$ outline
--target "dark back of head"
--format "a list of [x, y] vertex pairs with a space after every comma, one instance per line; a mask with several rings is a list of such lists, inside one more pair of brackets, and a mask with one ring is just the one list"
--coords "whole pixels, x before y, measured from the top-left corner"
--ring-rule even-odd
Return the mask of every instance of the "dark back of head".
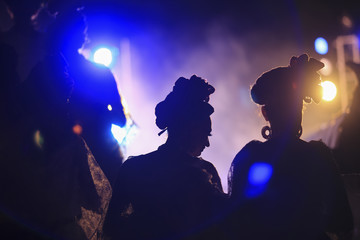
[[310, 103], [312, 100], [317, 103], [321, 100], [322, 94], [322, 90], [320, 76], [317, 72], [319, 70], [325, 65], [313, 58], [309, 58], [308, 55], [304, 54], [300, 56], [292, 58], [289, 66], [276, 68], [262, 74], [251, 88], [251, 96], [254, 102], [260, 105], [264, 106], [268, 120], [272, 123], [280, 122], [282, 124], [292, 122], [295, 124], [301, 124], [303, 101]]
[[74, 84], [73, 80], [67, 72], [66, 64], [62, 58], [58, 57], [48, 57], [34, 68], [27, 79], [22, 84], [20, 88], [22, 100], [22, 104], [26, 114], [37, 115], [52, 117], [66, 117], [67, 113], [68, 103]]
[[213, 107], [208, 103], [210, 94], [214, 93], [215, 89], [203, 79], [194, 75], [189, 79], [181, 77], [176, 82], [172, 92], [166, 97], [166, 99], [158, 104], [155, 109], [156, 119], [156, 124], [161, 130], [167, 129], [170, 134], [177, 134], [190, 126], [193, 122], [208, 118], [214, 111]]

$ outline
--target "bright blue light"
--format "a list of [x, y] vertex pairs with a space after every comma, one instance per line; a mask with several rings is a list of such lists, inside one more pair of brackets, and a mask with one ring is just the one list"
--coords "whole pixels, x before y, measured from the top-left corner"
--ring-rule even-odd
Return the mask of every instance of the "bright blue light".
[[249, 198], [252, 198], [257, 197], [263, 193], [266, 190], [267, 184], [270, 179], [272, 175], [273, 170], [271, 165], [267, 163], [254, 163], [250, 168], [248, 174], [248, 185], [245, 191], [245, 196]]
[[113, 58], [113, 55], [111, 51], [107, 48], [105, 48], [103, 47], [96, 50], [93, 56], [93, 58], [94, 62], [105, 65], [105, 66], [109, 67], [112, 62]]
[[250, 185], [257, 186], [263, 185], [267, 183], [270, 179], [272, 175], [272, 167], [270, 164], [266, 163], [255, 163], [250, 167], [248, 175], [248, 181]]
[[112, 123], [111, 130], [111, 131], [114, 137], [120, 145], [122, 143], [125, 138], [127, 134], [127, 129], [125, 128], [121, 128], [120, 126], [113, 124]]
[[134, 138], [136, 136], [138, 132], [138, 128], [131, 118], [127, 118], [127, 121], [125, 126], [123, 127], [117, 126], [119, 125], [112, 124], [111, 129], [111, 131], [115, 139], [116, 139], [120, 146], [127, 146]]
[[328, 51], [328, 44], [326, 40], [324, 38], [320, 37], [315, 40], [315, 48], [316, 52], [323, 55], [327, 53]]

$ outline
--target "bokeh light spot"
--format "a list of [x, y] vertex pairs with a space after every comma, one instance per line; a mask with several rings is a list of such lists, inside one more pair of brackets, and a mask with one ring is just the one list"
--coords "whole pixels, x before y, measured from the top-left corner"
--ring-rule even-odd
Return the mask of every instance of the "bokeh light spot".
[[267, 188], [267, 184], [272, 176], [273, 170], [272, 166], [270, 164], [266, 163], [255, 163], [249, 168], [248, 177], [248, 184], [245, 190], [245, 196], [248, 198], [254, 198], [259, 196], [262, 195]]
[[324, 38], [320, 37], [315, 40], [315, 48], [316, 52], [323, 55], [327, 53], [328, 51], [328, 44], [326, 40]]
[[342, 19], [342, 23], [345, 27], [350, 28], [353, 26], [352, 20], [347, 16], [343, 16]]
[[74, 125], [72, 129], [75, 134], [80, 135], [81, 135], [83, 130], [81, 125], [77, 124], [75, 125]]
[[36, 130], [34, 134], [34, 140], [35, 144], [38, 148], [42, 149], [44, 144], [44, 139], [42, 135], [39, 130]]
[[336, 97], [337, 91], [336, 85], [333, 82], [329, 81], [325, 81], [321, 83], [321, 85], [323, 88], [323, 100], [327, 101], [331, 101]]
[[112, 62], [113, 58], [112, 56], [112, 52], [107, 48], [100, 48], [96, 50], [93, 57], [94, 61], [95, 62], [101, 64], [102, 64], [108, 67]]
[[248, 177], [249, 184], [257, 186], [266, 184], [270, 179], [272, 175], [272, 172], [273, 170], [271, 165], [267, 163], [256, 163], [252, 165], [249, 170]]
[[109, 104], [107, 107], [109, 111], [112, 111], [113, 107], [112, 109], [112, 105]]

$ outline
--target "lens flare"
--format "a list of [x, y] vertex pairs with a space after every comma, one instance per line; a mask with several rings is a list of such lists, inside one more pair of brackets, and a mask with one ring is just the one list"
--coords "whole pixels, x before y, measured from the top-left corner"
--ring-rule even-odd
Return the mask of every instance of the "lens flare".
[[93, 58], [96, 63], [102, 64], [108, 67], [112, 62], [113, 58], [112, 56], [112, 52], [107, 48], [99, 48], [99, 49], [95, 51]]
[[248, 174], [248, 185], [245, 191], [245, 196], [249, 198], [254, 198], [259, 196], [266, 190], [267, 186], [267, 184], [271, 178], [272, 177], [273, 169], [271, 165], [267, 163], [262, 163], [258, 162], [260, 163], [254, 163], [250, 168]]
[[337, 91], [336, 85], [333, 82], [329, 81], [325, 81], [321, 83], [321, 85], [323, 88], [323, 100], [327, 101], [331, 101], [336, 97]]
[[251, 185], [263, 185], [267, 183], [270, 179], [272, 175], [272, 168], [270, 164], [266, 163], [254, 163], [249, 170], [248, 180]]

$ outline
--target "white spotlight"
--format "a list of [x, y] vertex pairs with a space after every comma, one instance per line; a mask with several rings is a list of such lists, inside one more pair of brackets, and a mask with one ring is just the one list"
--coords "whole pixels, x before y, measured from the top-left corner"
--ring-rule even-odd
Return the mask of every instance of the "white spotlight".
[[101, 64], [102, 64], [108, 67], [112, 62], [113, 58], [112, 56], [112, 52], [107, 48], [100, 48], [96, 50], [93, 57], [94, 61], [95, 62]]
[[321, 85], [323, 88], [323, 100], [327, 101], [331, 101], [335, 98], [337, 93], [337, 89], [334, 83], [330, 81], [325, 81], [321, 83]]

